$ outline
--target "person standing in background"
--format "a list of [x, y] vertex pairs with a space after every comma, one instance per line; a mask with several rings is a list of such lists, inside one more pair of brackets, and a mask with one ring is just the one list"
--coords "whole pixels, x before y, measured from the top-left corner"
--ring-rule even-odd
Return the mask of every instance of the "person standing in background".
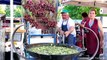
[[[97, 53], [94, 59], [93, 60], [98, 60], [98, 56], [99, 58], [101, 48], [103, 48], [103, 40], [104, 36], [103, 38], [104, 35], [101, 21], [95, 18], [96, 14], [96, 13], [95, 9], [91, 9], [89, 13], [89, 16], [90, 20], [89, 20], [85, 23], [85, 27], [92, 29], [97, 35], [99, 39], [100, 44], [99, 42], [100, 45]], [[93, 56], [94, 52], [95, 53], [97, 46], [97, 39], [94, 34], [90, 31], [87, 33], [86, 34], [86, 43], [87, 53], [90, 57]], [[96, 58], [97, 56], [97, 59]]]
[[[83, 28], [87, 20], [88, 22], [89, 19], [88, 14], [85, 12], [84, 12], [80, 15], [82, 15], [82, 20], [80, 25], [80, 23], [76, 23], [74, 24], [79, 25], [80, 29], [80, 33], [78, 34], [77, 35], [77, 36], [79, 39], [76, 44], [78, 44], [76, 45], [82, 48], [86, 48], [83, 46], [86, 46], [85, 41], [85, 36], [84, 29]], [[86, 31], [86, 30], [85, 29], [85, 31]], [[84, 42], [84, 43], [83, 44], [83, 42]]]
[[82, 15], [82, 19], [81, 24], [77, 23], [75, 24], [78, 25], [81, 27], [85, 27], [84, 26], [86, 22], [87, 21], [91, 18], [88, 17], [88, 14], [85, 12], [84, 12], [80, 15]]

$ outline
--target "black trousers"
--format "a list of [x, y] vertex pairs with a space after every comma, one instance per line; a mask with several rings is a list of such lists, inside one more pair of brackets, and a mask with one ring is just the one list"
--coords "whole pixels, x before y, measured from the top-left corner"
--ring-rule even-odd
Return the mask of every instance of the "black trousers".
[[[10, 60], [10, 59], [11, 55], [10, 57], [11, 52], [5, 52], [5, 60]], [[15, 60], [19, 60], [19, 56], [15, 53], [13, 53], [13, 59]]]

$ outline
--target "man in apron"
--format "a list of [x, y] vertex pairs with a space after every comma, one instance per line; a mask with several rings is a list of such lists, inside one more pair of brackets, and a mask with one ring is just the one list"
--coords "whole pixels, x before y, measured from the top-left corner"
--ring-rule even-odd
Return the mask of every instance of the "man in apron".
[[58, 32], [59, 30], [60, 34], [64, 35], [65, 38], [64, 41], [65, 39], [64, 44], [70, 45], [68, 46], [75, 45], [76, 41], [76, 37], [75, 24], [73, 20], [69, 17], [69, 13], [67, 11], [63, 11], [62, 13], [61, 11], [62, 17], [62, 19], [58, 22], [57, 26], [58, 28]]

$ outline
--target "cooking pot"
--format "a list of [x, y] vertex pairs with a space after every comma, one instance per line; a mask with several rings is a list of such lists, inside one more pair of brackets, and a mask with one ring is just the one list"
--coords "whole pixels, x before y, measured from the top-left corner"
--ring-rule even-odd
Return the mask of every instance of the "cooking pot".
[[[76, 46], [70, 46], [62, 44], [58, 44], [48, 43], [40, 43], [38, 44], [31, 44], [26, 46], [26, 50], [28, 54], [29, 53], [32, 57], [35, 57], [40, 60], [73, 60], [73, 59], [78, 57], [80, 53], [81, 53], [86, 50], [83, 50], [80, 48]], [[62, 54], [64, 55], [60, 54], [62, 55], [58, 54], [54, 55], [50, 54], [49, 55], [45, 54], [40, 54], [36, 52], [29, 51], [29, 49], [31, 49], [33, 47], [37, 48], [35, 47], [40, 46], [51, 46], [52, 45], [57, 46], [64, 47], [77, 50], [78, 52], [79, 53], [69, 54], [64, 54], [66, 55]], [[58, 51], [57, 50], [57, 52], [58, 52]], [[63, 52], [62, 51], [62, 53], [63, 53]]]

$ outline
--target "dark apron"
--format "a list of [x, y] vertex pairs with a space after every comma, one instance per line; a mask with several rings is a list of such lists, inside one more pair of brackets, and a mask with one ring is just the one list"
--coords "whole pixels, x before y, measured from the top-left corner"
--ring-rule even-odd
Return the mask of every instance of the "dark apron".
[[[74, 35], [70, 34], [66, 37], [65, 36], [65, 40], [64, 43], [70, 46], [73, 45], [75, 45], [76, 41], [75, 43], [75, 39]], [[68, 20], [66, 26], [65, 24], [64, 26], [62, 21], [62, 26], [61, 27], [63, 32], [64, 30], [64, 32], [68, 31], [67, 24], [68, 24]]]

